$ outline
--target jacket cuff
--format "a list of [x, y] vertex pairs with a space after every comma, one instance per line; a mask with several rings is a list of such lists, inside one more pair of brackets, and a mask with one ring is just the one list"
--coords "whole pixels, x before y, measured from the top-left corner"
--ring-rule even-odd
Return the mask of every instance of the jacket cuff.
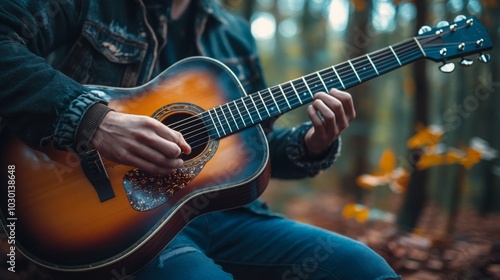
[[308, 176], [314, 176], [322, 170], [324, 170], [332, 166], [335, 161], [340, 154], [341, 141], [340, 138], [334, 141], [329, 150], [322, 156], [318, 158], [312, 158], [308, 157], [305, 142], [305, 135], [312, 126], [312, 122], [307, 122], [297, 127], [294, 127], [288, 137], [287, 142], [288, 143], [286, 147], [287, 155], [291, 162], [296, 166], [305, 170]]
[[[88, 143], [103, 117], [111, 109], [106, 106], [107, 101], [96, 93], [88, 92], [81, 95], [70, 103], [66, 111], [62, 114], [57, 123], [53, 139], [55, 148], [65, 150], [72, 150], [78, 152], [84, 142]], [[104, 107], [108, 108], [109, 110], [105, 112]], [[93, 106], [99, 104], [99, 106]], [[96, 119], [98, 120], [96, 124]]]

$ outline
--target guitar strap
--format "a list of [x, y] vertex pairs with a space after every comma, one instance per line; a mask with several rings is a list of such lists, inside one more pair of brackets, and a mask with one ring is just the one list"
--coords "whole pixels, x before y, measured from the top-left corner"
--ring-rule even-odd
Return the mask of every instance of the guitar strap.
[[98, 195], [101, 202], [103, 202], [114, 197], [115, 195], [112, 186], [105, 168], [99, 153], [94, 149], [93, 149], [80, 156], [81, 160], [81, 166], [83, 171], [85, 175], [96, 191]]
[[4, 125], [3, 120], [1, 116], [0, 118], [0, 134], [1, 134], [5, 126], [5, 123]]

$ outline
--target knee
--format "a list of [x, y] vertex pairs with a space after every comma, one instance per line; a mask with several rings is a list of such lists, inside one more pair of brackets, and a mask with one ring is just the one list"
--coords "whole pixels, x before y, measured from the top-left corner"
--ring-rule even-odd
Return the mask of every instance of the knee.
[[233, 279], [232, 275], [226, 272], [210, 258], [197, 248], [186, 246], [181, 246], [181, 247], [169, 249], [163, 252], [152, 262], [142, 270], [137, 273], [137, 279], [184, 279], [188, 280], [201, 279]]
[[323, 258], [328, 259], [329, 265], [332, 272], [336, 277], [336, 279], [375, 279], [379, 280], [386, 279], [401, 279], [388, 264], [386, 260], [366, 245], [354, 240], [344, 237], [339, 238], [333, 237], [327, 238], [318, 242], [324, 246], [317, 250], [317, 254]]

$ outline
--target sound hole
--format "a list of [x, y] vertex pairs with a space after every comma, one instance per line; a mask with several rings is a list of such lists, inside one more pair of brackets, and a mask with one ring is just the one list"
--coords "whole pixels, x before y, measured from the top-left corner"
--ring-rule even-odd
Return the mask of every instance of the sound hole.
[[182, 112], [178, 112], [169, 115], [164, 119], [161, 122], [166, 125], [170, 128], [182, 133], [182, 134], [189, 145], [191, 146], [192, 150], [191, 154], [187, 155], [182, 154], [181, 158], [186, 161], [194, 158], [201, 154], [205, 149], [208, 145], [209, 135], [204, 123], [200, 118], [191, 114]]

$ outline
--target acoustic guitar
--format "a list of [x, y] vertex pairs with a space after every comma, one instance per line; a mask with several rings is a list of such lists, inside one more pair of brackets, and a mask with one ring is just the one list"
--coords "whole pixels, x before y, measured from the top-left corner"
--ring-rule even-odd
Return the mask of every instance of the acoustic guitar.
[[251, 94], [246, 94], [235, 75], [222, 63], [206, 57], [195, 57], [182, 60], [145, 85], [133, 88], [116, 88], [100, 86], [85, 86], [90, 90], [109, 99], [109, 106], [120, 112], [150, 116], [181, 132], [193, 149], [183, 167], [166, 176], [153, 176], [133, 167], [119, 164], [96, 155], [87, 165], [105, 175], [96, 180], [82, 171], [82, 163], [75, 153], [59, 151], [50, 147], [41, 149], [28, 146], [14, 136], [3, 137], [1, 149], [1, 220], [14, 253], [22, 253], [54, 278], [69, 279], [115, 278], [133, 274], [155, 257], [191, 220], [204, 213], [243, 206], [258, 198], [265, 188], [270, 176], [268, 146], [265, 135], [259, 123], [313, 101], [314, 93], [334, 88], [347, 89], [423, 58], [443, 63], [442, 70], [449, 73], [452, 69], [449, 59], [462, 58], [462, 65], [470, 65], [472, 61], [464, 56], [479, 53], [479, 60], [487, 62], [490, 55], [481, 53], [493, 47], [486, 30], [475, 17], [459, 19], [452, 23], [434, 28], [423, 27], [418, 36], [342, 63]]

